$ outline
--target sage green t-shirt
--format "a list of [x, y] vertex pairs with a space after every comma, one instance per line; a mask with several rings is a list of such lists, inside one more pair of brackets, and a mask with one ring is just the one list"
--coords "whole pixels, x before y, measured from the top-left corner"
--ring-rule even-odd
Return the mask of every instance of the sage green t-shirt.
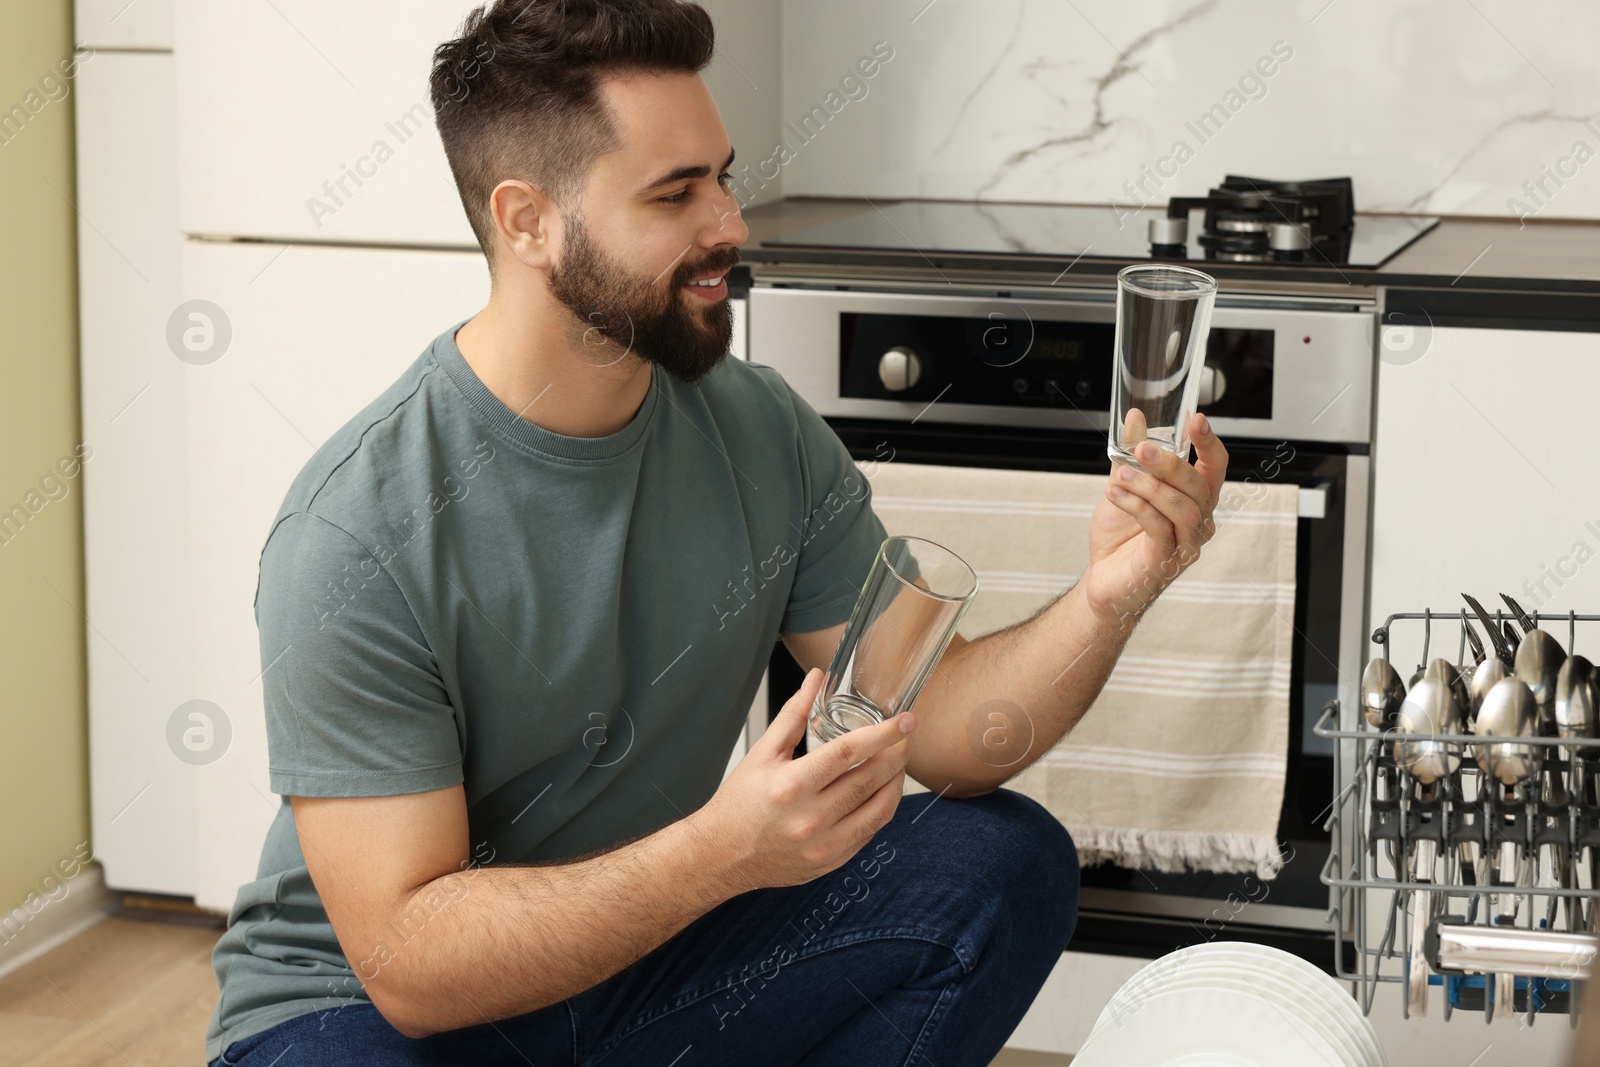
[[[262, 549], [257, 600], [272, 789], [281, 796], [344, 797], [407, 794], [465, 783], [473, 864], [569, 859], [645, 835], [700, 808], [715, 793], [779, 633], [818, 631], [846, 620], [886, 533], [870, 507], [870, 487], [831, 428], [772, 368], [730, 358], [693, 387], [654, 367], [647, 396], [631, 422], [609, 437], [575, 438], [549, 432], [511, 411], [486, 389], [455, 347], [458, 324], [437, 338], [397, 382], [326, 442], [294, 481]], [[405, 923], [364, 958], [344, 957], [307, 871], [286, 799], [265, 840], [256, 880], [241, 887], [213, 960], [222, 993], [207, 1034], [208, 1060], [232, 1042], [296, 1016], [367, 1000], [357, 974], [370, 976], [417, 931]], [[563, 400], [554, 387], [537, 405], [556, 408]]]

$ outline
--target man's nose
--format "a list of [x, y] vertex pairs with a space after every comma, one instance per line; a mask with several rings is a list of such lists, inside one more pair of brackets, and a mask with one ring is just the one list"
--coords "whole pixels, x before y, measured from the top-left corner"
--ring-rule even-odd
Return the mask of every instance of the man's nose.
[[728, 195], [720, 202], [712, 205], [712, 218], [703, 236], [704, 242], [710, 246], [730, 244], [741, 245], [750, 237], [748, 227], [743, 221], [739, 203], [733, 196]]

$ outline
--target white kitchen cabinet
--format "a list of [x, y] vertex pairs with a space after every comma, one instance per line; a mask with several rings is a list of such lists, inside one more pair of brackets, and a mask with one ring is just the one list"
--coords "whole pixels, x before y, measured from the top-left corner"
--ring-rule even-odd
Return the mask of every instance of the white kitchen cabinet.
[[[398, 0], [381, 8], [287, 0], [266, 3], [178, 0], [176, 24], [180, 129], [181, 226], [187, 233], [458, 248], [477, 248], [435, 130], [428, 85], [433, 48], [456, 33], [475, 0]], [[737, 147], [760, 159], [781, 128], [777, 0], [726, 0], [711, 6], [713, 17], [725, 25], [716, 57], [706, 74]]]
[[75, 0], [74, 38], [79, 44], [101, 49], [171, 50], [173, 46], [173, 0]]
[[433, 125], [428, 86], [433, 47], [456, 33], [473, 0], [402, 0], [381, 7], [282, 0], [271, 3], [177, 0], [177, 35], [181, 224], [187, 233], [476, 247]]
[[[1503, 591], [1530, 610], [1600, 612], [1600, 510], [1594, 491], [1593, 383], [1600, 374], [1600, 333], [1437, 327], [1422, 357], [1403, 365], [1384, 363], [1379, 368], [1375, 454], [1370, 620], [1375, 627], [1389, 612], [1443, 609], [1453, 614], [1465, 606], [1460, 593], [1471, 593], [1493, 612]], [[1403, 675], [1408, 676], [1421, 649], [1396, 648]], [[1449, 624], [1440, 633], [1458, 634], [1459, 627]]]
[[231, 727], [232, 743], [220, 760], [195, 769], [197, 856], [194, 896], [201, 906], [226, 910], [240, 884], [253, 878], [263, 836], [280, 803], [269, 787], [258, 638], [253, 609], [260, 551], [290, 483], [320, 444], [397, 378], [443, 330], [478, 311], [488, 296], [488, 273], [481, 254], [189, 241], [183, 249], [184, 299], [208, 299], [224, 312], [233, 336], [224, 354], [210, 364], [187, 368], [190, 604], [194, 695], [222, 707]]
[[166, 724], [174, 709], [190, 698], [188, 580], [185, 546], [187, 502], [184, 365], [164, 342], [168, 317], [178, 303], [180, 250], [175, 175], [172, 55], [158, 52], [103, 52], [81, 67], [76, 79], [77, 188], [59, 190], [74, 199], [80, 215], [78, 231], [82, 428], [92, 456], [83, 467], [92, 843], [108, 884], [119, 888], [184, 895], [192, 891], [194, 864], [192, 773], [166, 746]]

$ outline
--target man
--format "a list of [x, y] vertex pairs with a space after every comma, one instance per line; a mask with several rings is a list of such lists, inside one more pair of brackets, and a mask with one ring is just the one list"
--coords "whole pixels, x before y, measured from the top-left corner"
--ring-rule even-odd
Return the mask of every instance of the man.
[[[287, 798], [265, 844], [258, 879], [242, 887], [214, 959], [222, 994], [207, 1037], [211, 1062], [261, 1067], [335, 1063], [986, 1064], [1011, 1033], [1069, 940], [1076, 919], [1077, 861], [1069, 835], [1039, 804], [997, 786], [1056, 742], [1094, 699], [1139, 614], [1208, 539], [1227, 452], [1197, 417], [1197, 464], [1158, 452], [1133, 481], [1112, 480], [1092, 522], [1091, 565], [1073, 588], [1024, 624], [949, 648], [916, 709], [795, 756], [814, 696], [884, 532], [862, 492], [841, 510], [821, 506], [860, 475], [836, 435], [769, 367], [726, 359], [732, 327], [725, 278], [747, 233], [727, 184], [733, 149], [699, 72], [712, 55], [712, 26], [700, 7], [677, 0], [499, 0], [436, 51], [432, 96], [445, 149], [494, 281], [488, 306], [436, 338], [407, 373], [330, 440], [294, 482], [263, 549], [257, 598], [273, 790]], [[803, 686], [724, 782], [721, 774], [775, 640], [809, 671]], [[966, 741], [974, 708], [1001, 697], [1028, 711], [1031, 750], [1002, 769]], [[775, 556], [783, 566], [734, 613], [719, 607], [746, 567]], [[930, 789], [901, 801], [907, 773]]]

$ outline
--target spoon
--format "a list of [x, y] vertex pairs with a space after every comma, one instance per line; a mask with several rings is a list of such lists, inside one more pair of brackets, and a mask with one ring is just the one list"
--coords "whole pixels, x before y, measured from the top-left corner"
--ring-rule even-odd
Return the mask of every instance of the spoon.
[[[1468, 732], [1476, 712], [1471, 693], [1460, 669], [1443, 658], [1435, 658], [1428, 666], [1425, 676], [1446, 686], [1450, 698], [1445, 719], [1445, 726], [1437, 732], [1454, 733]], [[1457, 859], [1463, 884], [1476, 884], [1474, 850], [1471, 842], [1465, 840], [1458, 842]], [[1454, 766], [1459, 766], [1460, 745], [1453, 743], [1445, 743], [1447, 752], [1454, 758]], [[1494, 663], [1498, 668], [1498, 660], [1485, 660]]]
[[[1443, 683], [1449, 691], [1457, 707], [1453, 720], [1459, 725], [1464, 724], [1466, 712], [1470, 705], [1470, 693], [1459, 668], [1445, 659], [1436, 657], [1429, 663], [1424, 676]], [[1454, 729], [1443, 732], [1458, 732]]]
[[1406, 996], [1404, 1018], [1426, 1016], [1428, 993], [1427, 966], [1425, 948], [1428, 925], [1434, 914], [1434, 894], [1427, 887], [1433, 883], [1437, 856], [1438, 843], [1431, 838], [1422, 838], [1415, 842], [1411, 857], [1410, 879], [1416, 887], [1412, 892], [1410, 928], [1407, 950]]
[[1375, 729], [1386, 730], [1393, 726], [1394, 717], [1405, 697], [1406, 691], [1401, 679], [1387, 659], [1375, 658], [1366, 666], [1361, 683], [1361, 709], [1366, 722]]
[[[1595, 737], [1595, 706], [1594, 665], [1581, 656], [1574, 656], [1566, 660], [1555, 674], [1555, 694], [1549, 725], [1557, 737]], [[1552, 859], [1556, 879], [1563, 889], [1572, 889], [1573, 858], [1562, 848], [1552, 845], [1555, 850]], [[1574, 790], [1582, 790], [1582, 767], [1578, 760], [1587, 750], [1571, 752]], [[1563, 774], [1552, 766], [1549, 777], [1558, 793], [1563, 792], [1560, 782]], [[1573, 920], [1576, 901], [1566, 902], [1569, 920]], [[1576, 921], [1571, 921], [1570, 925], [1577, 929]]]
[[[1496, 683], [1484, 699], [1477, 721], [1477, 734], [1495, 737], [1533, 737], [1537, 729], [1537, 704], [1529, 687], [1517, 677], [1507, 677]], [[1519, 789], [1524, 783], [1538, 774], [1538, 755], [1533, 746], [1501, 743], [1477, 745], [1476, 757], [1485, 774], [1511, 789]], [[1514, 886], [1522, 880], [1523, 853], [1514, 842], [1502, 841], [1495, 855], [1489, 879], [1493, 884]], [[1494, 995], [1489, 1008], [1490, 1018], [1513, 1015], [1514, 1009], [1514, 975], [1498, 972], [1493, 975]], [[1518, 906], [1516, 893], [1497, 893], [1495, 924], [1514, 925]]]
[[[1477, 717], [1475, 733], [1487, 738], [1514, 738], [1536, 736], [1537, 706], [1531, 689], [1517, 677], [1506, 677], [1495, 683], [1485, 695]], [[1534, 746], [1509, 743], [1480, 743], [1475, 748], [1475, 758], [1484, 773], [1508, 788], [1515, 789], [1537, 774], [1539, 767], [1538, 755]]]
[[1511, 676], [1506, 667], [1498, 658], [1486, 658], [1477, 668], [1473, 675], [1469, 688], [1468, 725], [1472, 732], [1479, 732], [1477, 723], [1484, 699], [1496, 683]]
[[1535, 628], [1526, 633], [1516, 650], [1513, 673], [1532, 690], [1538, 710], [1539, 735], [1544, 736], [1555, 736], [1554, 707], [1556, 682], [1561, 668], [1567, 657], [1559, 643], [1545, 631]]
[[1395, 717], [1395, 727], [1402, 735], [1393, 742], [1394, 761], [1425, 786], [1431, 786], [1456, 771], [1460, 763], [1459, 744], [1430, 740], [1406, 740], [1406, 735], [1456, 733], [1461, 730], [1461, 711], [1448, 684], [1431, 677], [1423, 677], [1407, 694]]
[[[1413, 686], [1397, 712], [1395, 726], [1402, 736], [1394, 742], [1394, 760], [1429, 791], [1436, 783], [1456, 770], [1460, 763], [1459, 746], [1437, 741], [1404, 740], [1406, 734], [1454, 733], [1460, 729], [1460, 711], [1447, 675], [1454, 670], [1444, 659], [1433, 660], [1425, 676]], [[1424, 945], [1427, 927], [1433, 913], [1432, 894], [1425, 886], [1433, 883], [1438, 843], [1426, 836], [1415, 841], [1410, 857], [1409, 879], [1418, 887], [1412, 891], [1410, 936], [1408, 946], [1405, 1017], [1424, 1016], [1427, 1008], [1427, 973]]]
[[1563, 662], [1558, 670], [1555, 683], [1552, 716], [1553, 735], [1564, 738], [1586, 738], [1596, 736], [1597, 720], [1594, 686], [1593, 665], [1582, 655], [1574, 655]]
[[[1567, 655], [1558, 642], [1545, 631], [1535, 628], [1526, 632], [1515, 654], [1514, 675], [1527, 684], [1533, 694], [1537, 709], [1537, 736], [1556, 736], [1555, 713], [1556, 682]], [[1544, 799], [1556, 803], [1565, 797], [1565, 785], [1562, 772], [1557, 761], [1549, 760], [1545, 769]], [[1564, 867], [1564, 853], [1557, 856], [1558, 868]]]

